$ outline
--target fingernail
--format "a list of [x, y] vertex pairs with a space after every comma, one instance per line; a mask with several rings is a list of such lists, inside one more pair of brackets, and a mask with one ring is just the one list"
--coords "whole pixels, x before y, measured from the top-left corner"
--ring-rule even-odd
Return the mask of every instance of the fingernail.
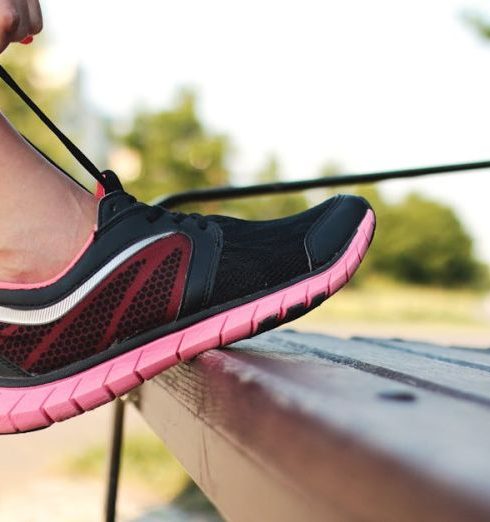
[[19, 43], [26, 45], [27, 45], [32, 43], [34, 39], [33, 36], [28, 36]]

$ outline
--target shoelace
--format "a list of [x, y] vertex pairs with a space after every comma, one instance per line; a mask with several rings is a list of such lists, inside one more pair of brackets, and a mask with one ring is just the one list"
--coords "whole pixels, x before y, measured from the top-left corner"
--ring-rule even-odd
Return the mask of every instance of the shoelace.
[[58, 139], [62, 144], [81, 166], [99, 182], [107, 192], [123, 188], [120, 183], [115, 174], [109, 171], [101, 172], [89, 158], [64, 134], [22, 89], [4, 67], [0, 65], [0, 77], [19, 97], [34, 113], [41, 121]]
[[206, 230], [208, 225], [207, 217], [200, 215], [202, 214], [194, 213], [189, 214], [178, 212], [172, 212], [160, 206], [155, 205], [151, 207], [147, 215], [147, 219], [150, 223], [154, 222], [164, 215], [168, 214], [172, 216], [173, 223], [179, 224], [188, 219], [194, 220], [200, 230]]
[[[4, 67], [0, 65], [0, 77], [5, 83], [34, 113], [41, 121], [58, 139], [79, 164], [101, 184], [107, 194], [116, 190], [124, 190], [116, 174], [110, 170], [100, 171], [92, 161], [66, 136], [24, 91], [7, 71]], [[187, 214], [179, 212], [172, 212], [161, 206], [148, 206], [148, 211], [147, 218], [150, 223], [154, 222], [164, 215], [170, 214], [175, 223], [179, 224], [188, 219], [195, 221], [200, 230], [205, 230], [208, 224], [205, 217], [197, 213]], [[69, 174], [61, 168], [27, 139], [30, 144], [51, 163], [71, 178]], [[131, 197], [136, 203], [136, 198]]]

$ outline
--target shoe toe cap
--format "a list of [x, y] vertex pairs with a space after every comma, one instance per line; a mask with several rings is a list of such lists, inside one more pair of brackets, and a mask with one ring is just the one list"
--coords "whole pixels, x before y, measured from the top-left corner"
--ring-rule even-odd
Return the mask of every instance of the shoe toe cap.
[[368, 203], [363, 197], [353, 196], [339, 195], [336, 199], [315, 222], [310, 228], [305, 238], [305, 245], [311, 266], [313, 270], [326, 264], [335, 258], [337, 254], [343, 250], [349, 243], [370, 207]]

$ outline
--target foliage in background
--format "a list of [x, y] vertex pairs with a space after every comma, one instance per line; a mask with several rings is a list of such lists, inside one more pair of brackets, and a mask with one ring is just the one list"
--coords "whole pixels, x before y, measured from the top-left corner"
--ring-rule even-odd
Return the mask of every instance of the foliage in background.
[[[125, 438], [122, 457], [122, 475], [124, 479], [136, 484], [140, 484], [158, 494], [162, 500], [168, 501], [173, 499], [183, 491], [190, 480], [187, 474], [172, 454], [168, 452], [157, 436], [152, 433], [141, 435], [130, 435]], [[97, 445], [71, 457], [61, 464], [66, 473], [78, 476], [99, 477], [104, 475], [107, 457], [107, 449], [105, 445]]]
[[151, 200], [163, 194], [168, 194], [198, 187], [207, 187], [228, 184], [229, 174], [225, 164], [229, 150], [229, 144], [227, 138], [207, 130], [199, 119], [196, 110], [196, 100], [192, 93], [183, 91], [172, 108], [157, 112], [141, 112], [135, 116], [131, 131], [122, 138], [122, 142], [137, 152], [141, 160], [141, 172], [137, 179], [127, 184], [128, 190], [144, 200]]
[[484, 20], [480, 18], [473, 18], [473, 17], [469, 20], [472, 24], [477, 30], [482, 37], [486, 39], [490, 39], [490, 23], [488, 20]]
[[[137, 152], [142, 163], [138, 178], [126, 184], [128, 190], [144, 201], [150, 201], [160, 196], [193, 189], [227, 185], [230, 184], [230, 173], [227, 164], [232, 151], [230, 141], [226, 136], [214, 133], [207, 129], [199, 117], [196, 106], [196, 97], [192, 92], [182, 91], [173, 107], [159, 112], [141, 112], [135, 116], [130, 132], [120, 140], [122, 144]], [[249, 219], [270, 219], [304, 210], [307, 206], [307, 199], [301, 195], [286, 195], [277, 197], [258, 198], [254, 200], [241, 200], [194, 205], [186, 210], [199, 211], [206, 213], [223, 213]], [[248, 182], [272, 182], [281, 180], [277, 160], [272, 157], [266, 163], [263, 169]]]
[[464, 14], [464, 20], [482, 37], [487, 40], [490, 40], [490, 19], [488, 14], [483, 14], [473, 9], [467, 10]]
[[414, 193], [407, 196], [399, 203], [390, 204], [383, 200], [378, 190], [372, 186], [357, 191], [370, 201], [377, 214], [377, 229], [374, 246], [367, 259], [368, 266], [372, 271], [390, 276], [397, 280], [419, 284], [428, 284], [452, 287], [457, 286], [483, 286], [487, 281], [486, 268], [476, 259], [472, 239], [461, 223], [454, 211], [449, 207]]

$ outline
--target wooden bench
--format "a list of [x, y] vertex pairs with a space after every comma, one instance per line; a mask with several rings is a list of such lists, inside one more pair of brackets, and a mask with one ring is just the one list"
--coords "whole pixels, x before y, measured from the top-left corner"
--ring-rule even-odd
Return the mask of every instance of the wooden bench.
[[279, 330], [233, 345], [230, 349], [209, 351], [188, 364], [177, 366], [143, 385], [133, 399], [140, 412], [226, 519], [239, 522], [357, 521], [425, 521], [490, 521], [490, 350], [451, 348], [409, 341], [359, 338], [347, 340], [316, 334], [302, 334], [289, 330]]

